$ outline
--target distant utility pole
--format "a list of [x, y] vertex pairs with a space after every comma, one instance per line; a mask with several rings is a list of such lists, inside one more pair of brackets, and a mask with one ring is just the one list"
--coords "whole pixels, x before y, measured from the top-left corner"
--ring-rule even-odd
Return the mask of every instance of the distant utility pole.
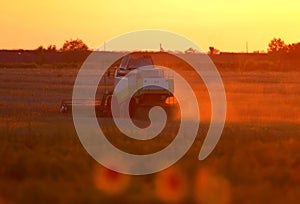
[[246, 53], [248, 53], [248, 40], [246, 43]]
[[104, 51], [106, 51], [106, 42], [104, 42]]
[[160, 43], [160, 52], [163, 52], [164, 50], [162, 46], [162, 43]]

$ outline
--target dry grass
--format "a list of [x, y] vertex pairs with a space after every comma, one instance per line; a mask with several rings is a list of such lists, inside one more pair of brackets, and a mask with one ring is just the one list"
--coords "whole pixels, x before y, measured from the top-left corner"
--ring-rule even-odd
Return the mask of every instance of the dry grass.
[[[183, 198], [185, 202], [195, 202], [199, 200], [203, 202], [264, 203], [297, 203], [300, 198], [300, 178], [299, 174], [300, 166], [300, 131], [299, 127], [300, 119], [299, 115], [300, 111], [300, 72], [264, 72], [246, 72], [242, 73], [222, 72], [228, 101], [228, 111], [227, 122], [221, 139], [213, 153], [203, 162], [198, 161], [197, 157], [208, 126], [209, 112], [209, 102], [205, 94], [202, 98], [203, 119], [197, 140], [188, 153], [176, 165], [176, 171], [185, 178], [185, 194]], [[76, 69], [12, 69], [0, 69], [0, 203], [114, 203], [118, 202], [129, 203], [145, 202], [150, 203], [163, 201], [157, 196], [156, 183], [160, 176], [156, 174], [145, 176], [131, 176], [127, 188], [117, 194], [112, 195], [98, 189], [99, 185], [95, 184], [94, 173], [99, 166], [87, 153], [81, 145], [74, 128], [71, 115], [58, 113], [61, 98], [71, 98], [73, 83], [77, 73]], [[109, 126], [110, 121], [104, 120], [106, 131], [115, 137], [111, 140], [121, 147], [126, 147], [130, 142], [125, 139], [120, 140], [121, 136], [114, 128]], [[149, 152], [151, 148], [158, 149], [167, 145], [171, 139], [167, 137], [158, 142], [152, 141], [151, 145], [137, 145], [137, 152]], [[199, 85], [197, 94], [201, 95], [206, 89]], [[206, 185], [212, 194], [201, 194]]]

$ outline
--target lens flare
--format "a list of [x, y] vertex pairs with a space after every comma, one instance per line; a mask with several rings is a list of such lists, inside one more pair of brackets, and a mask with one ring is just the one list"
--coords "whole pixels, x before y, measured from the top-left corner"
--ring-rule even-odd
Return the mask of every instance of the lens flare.
[[178, 168], [172, 167], [171, 167], [157, 174], [155, 181], [155, 191], [157, 198], [165, 202], [178, 202], [182, 201], [185, 197], [187, 192], [187, 180], [184, 174]]
[[216, 204], [214, 203], [223, 204], [227, 204], [231, 203], [231, 199], [230, 184], [228, 180], [220, 175], [219, 175], [213, 170], [208, 169], [204, 168], [202, 168], [197, 171], [196, 175], [195, 184], [195, 193], [196, 201], [199, 203]]
[[130, 183], [130, 177], [127, 175], [121, 174], [117, 172], [107, 168], [97, 165], [95, 169], [94, 176], [94, 183], [96, 188], [101, 191], [110, 195], [120, 194], [121, 193], [125, 192], [128, 187]]

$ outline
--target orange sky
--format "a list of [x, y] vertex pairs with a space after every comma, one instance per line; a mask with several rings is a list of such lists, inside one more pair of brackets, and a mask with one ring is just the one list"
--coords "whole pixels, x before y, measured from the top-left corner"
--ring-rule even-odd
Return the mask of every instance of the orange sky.
[[0, 49], [12, 49], [16, 48], [33, 49], [41, 45], [46, 47], [50, 44], [54, 44], [60, 48], [65, 40], [72, 38], [80, 38], [92, 48], [96, 48], [104, 42], [123, 33], [143, 29], [161, 29], [175, 32], [189, 38], [205, 50], [210, 46], [214, 46], [222, 51], [245, 51], [247, 40], [249, 45], [249, 51], [258, 50], [266, 50], [268, 42], [274, 37], [280, 37], [287, 43], [300, 42], [300, 0], [264, 0], [253, 0], [249, 1], [235, 0], [213, 0], [209, 1], [195, 0], [130, 0], [124, 1], [108, 0], [67, 0], [63, 1], [55, 0], [50, 1], [32, 0], [12, 0], [1, 2], [0, 13], [0, 23], [1, 27], [0, 40]]

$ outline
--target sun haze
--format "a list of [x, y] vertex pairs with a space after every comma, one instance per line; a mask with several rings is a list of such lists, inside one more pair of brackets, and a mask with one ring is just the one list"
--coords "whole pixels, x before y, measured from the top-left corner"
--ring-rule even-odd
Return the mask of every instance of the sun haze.
[[104, 42], [123, 33], [143, 29], [161, 29], [176, 32], [189, 38], [205, 50], [211, 45], [223, 51], [245, 51], [247, 42], [250, 51], [259, 50], [266, 50], [268, 42], [274, 37], [280, 37], [288, 43], [298, 42], [300, 34], [299, 21], [300, 0], [281, 0], [265, 1], [255, 0], [249, 1], [227, 0], [203, 1], [191, 0], [183, 1], [179, 0], [143, 1], [136, 0], [120, 1], [89, 0], [83, 1], [75, 0], [57, 1], [59, 0], [47, 1], [31, 0], [23, 1], [14, 0], [1, 2], [0, 11], [0, 22], [1, 28], [0, 49], [34, 49], [41, 45], [46, 46], [54, 44], [60, 47], [66, 39], [79, 38], [88, 44], [90, 48], [96, 48]]

